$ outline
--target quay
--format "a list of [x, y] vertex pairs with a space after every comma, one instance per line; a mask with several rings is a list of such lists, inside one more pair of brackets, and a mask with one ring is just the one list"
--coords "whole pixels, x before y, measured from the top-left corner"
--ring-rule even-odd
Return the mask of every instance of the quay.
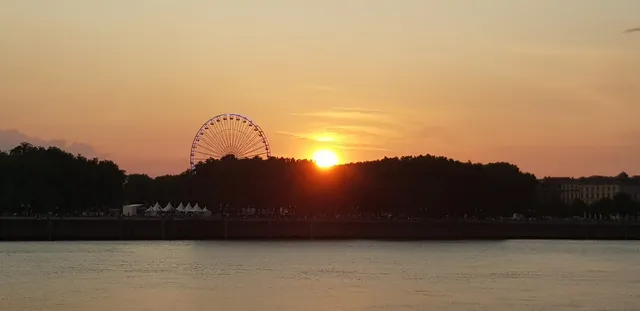
[[422, 220], [332, 220], [240, 219], [136, 218], [35, 218], [0, 217], [0, 241], [47, 241], [70, 240], [230, 240], [253, 239], [293, 239], [302, 240], [325, 239], [374, 239], [397, 240], [474, 240], [489, 239], [494, 240], [513, 239], [640, 240], [640, 222], [589, 222], [567, 221], [513, 222]]

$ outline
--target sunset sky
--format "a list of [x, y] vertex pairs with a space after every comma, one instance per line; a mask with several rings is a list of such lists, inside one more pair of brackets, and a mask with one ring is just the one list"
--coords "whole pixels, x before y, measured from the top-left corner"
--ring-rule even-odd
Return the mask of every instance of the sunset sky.
[[7, 149], [24, 139], [40, 144], [61, 145], [70, 151], [110, 158], [128, 171], [154, 175], [180, 172], [188, 169], [190, 142], [201, 124], [219, 113], [240, 113], [256, 121], [269, 136], [274, 155], [308, 159], [317, 148], [335, 149], [343, 162], [428, 153], [477, 162], [509, 161], [538, 176], [575, 176], [640, 172], [640, 32], [623, 34], [623, 30], [640, 26], [640, 0], [306, 0], [102, 0], [5, 0], [0, 3], [0, 149]]

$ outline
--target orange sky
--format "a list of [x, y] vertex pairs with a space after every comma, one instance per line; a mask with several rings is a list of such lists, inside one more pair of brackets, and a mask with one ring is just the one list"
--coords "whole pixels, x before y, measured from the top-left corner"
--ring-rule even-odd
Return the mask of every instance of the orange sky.
[[[129, 172], [143, 172], [155, 175], [186, 170], [192, 137], [204, 121], [220, 113], [241, 113], [255, 120], [268, 133], [274, 155], [305, 158], [318, 148], [335, 149], [344, 162], [423, 153], [442, 155], [465, 161], [510, 161], [537, 175], [580, 175], [629, 173], [640, 174], [640, 34], [621, 34], [626, 29], [640, 26], [640, 2], [635, 0], [530, 0], [439, 1], [419, 0], [354, 0], [346, 1], [246, 0], [176, 1], [162, 0], [60, 1], [8, 0], [0, 2], [0, 148], [8, 148], [23, 137], [44, 144], [55, 144], [113, 159]], [[329, 138], [333, 141], [319, 143], [318, 138]]]

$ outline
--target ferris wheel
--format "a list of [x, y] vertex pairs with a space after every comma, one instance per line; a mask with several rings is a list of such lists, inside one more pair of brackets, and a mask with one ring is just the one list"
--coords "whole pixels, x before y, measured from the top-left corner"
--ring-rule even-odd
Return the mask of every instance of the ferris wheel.
[[237, 158], [271, 157], [271, 149], [266, 135], [258, 125], [246, 117], [238, 114], [221, 114], [210, 119], [202, 125], [195, 136], [191, 147], [190, 158], [190, 168], [193, 170], [198, 163], [203, 162], [211, 158], [218, 159], [231, 154]]

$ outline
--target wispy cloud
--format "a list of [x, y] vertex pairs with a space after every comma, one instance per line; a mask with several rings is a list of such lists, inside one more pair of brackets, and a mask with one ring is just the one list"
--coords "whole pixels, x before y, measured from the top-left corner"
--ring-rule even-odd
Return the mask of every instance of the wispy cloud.
[[383, 136], [387, 137], [394, 136], [398, 136], [402, 134], [392, 128], [381, 126], [352, 125], [335, 125], [331, 126], [322, 127], [320, 130], [324, 132], [333, 133], [340, 133], [348, 135], [369, 136]]
[[365, 144], [340, 144], [342, 145], [337, 145], [336, 148], [344, 150], [348, 150], [369, 151], [378, 151], [389, 152], [393, 150], [386, 148], [375, 145]]
[[372, 124], [381, 124], [379, 125], [393, 123], [394, 119], [388, 114], [383, 111], [379, 110], [355, 107], [335, 107], [330, 109], [319, 111], [303, 113], [293, 113], [292, 116], [314, 118], [320, 119], [333, 120], [332, 123], [338, 122], [338, 120], [343, 121], [347, 120], [350, 124], [354, 122], [364, 122]]
[[321, 142], [354, 142], [382, 140], [396, 137], [397, 138], [402, 137], [402, 133], [393, 130], [381, 128], [364, 126], [330, 126], [328, 127], [319, 127], [306, 132], [299, 132], [279, 131], [275, 133], [279, 134]]
[[630, 28], [632, 29], [628, 29], [623, 32], [624, 33], [640, 32], [640, 28]]
[[316, 140], [306, 134], [302, 134], [284, 131], [276, 131], [276, 134], [294, 137], [294, 138], [312, 140]]
[[74, 142], [71, 143], [61, 139], [47, 140], [35, 137], [32, 137], [22, 133], [14, 129], [9, 130], [0, 130], [0, 150], [5, 151], [9, 151], [24, 141], [36, 146], [49, 147], [57, 147], [74, 154], [81, 154], [87, 157], [98, 157], [102, 158], [106, 156], [105, 154], [101, 154], [93, 147], [87, 144]]
[[319, 122], [309, 124], [307, 128], [301, 131], [280, 131], [279, 134], [321, 143], [328, 143], [339, 149], [381, 151], [391, 151], [390, 146], [398, 146], [417, 141], [421, 142], [432, 141], [436, 139], [454, 140], [455, 136], [440, 125], [429, 125], [417, 121], [409, 115], [398, 115], [375, 109], [356, 107], [335, 107], [327, 110], [308, 113], [294, 114], [298, 116], [319, 118]]
[[371, 109], [356, 107], [334, 107], [333, 110], [348, 112], [358, 113], [365, 114], [383, 114], [385, 113], [381, 110]]
[[391, 151], [380, 144], [372, 143], [368, 143], [366, 139], [362, 139], [354, 135], [346, 135], [342, 133], [332, 133], [336, 136], [327, 135], [324, 133], [317, 134], [312, 132], [306, 133], [298, 133], [283, 131], [276, 131], [277, 134], [288, 136], [298, 139], [324, 143], [328, 143], [338, 149], [347, 150], [376, 151]]
[[291, 114], [292, 116], [307, 117], [327, 118], [336, 119], [349, 119], [354, 120], [352, 119], [367, 120], [373, 120], [380, 119], [378, 116], [370, 114], [365, 114], [357, 112], [349, 111], [330, 110], [328, 111], [324, 111], [305, 113], [295, 113]]

